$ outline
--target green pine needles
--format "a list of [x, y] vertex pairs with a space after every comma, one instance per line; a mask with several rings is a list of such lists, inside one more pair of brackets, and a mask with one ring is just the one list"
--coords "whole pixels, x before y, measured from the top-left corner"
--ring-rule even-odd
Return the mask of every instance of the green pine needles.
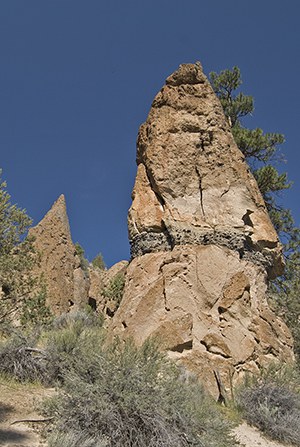
[[38, 257], [34, 250], [33, 239], [27, 236], [28, 229], [32, 222], [25, 210], [20, 208], [16, 205], [11, 204], [10, 200], [10, 196], [6, 189], [6, 182], [0, 180], [0, 324], [6, 324], [12, 321], [19, 321], [20, 325], [44, 324], [50, 321], [52, 317], [49, 309], [46, 305], [46, 286], [39, 282], [40, 280], [32, 275], [32, 270], [38, 261]]

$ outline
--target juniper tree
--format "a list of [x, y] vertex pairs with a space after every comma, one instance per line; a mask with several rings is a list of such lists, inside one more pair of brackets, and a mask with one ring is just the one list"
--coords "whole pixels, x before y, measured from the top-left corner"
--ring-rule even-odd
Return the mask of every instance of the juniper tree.
[[6, 182], [1, 180], [1, 169], [0, 171], [0, 323], [12, 316], [21, 306], [28, 296], [33, 286], [33, 280], [29, 273], [36, 260], [31, 239], [25, 237], [32, 220], [27, 215], [26, 211], [20, 208], [16, 205], [11, 204], [10, 200], [10, 196], [6, 189]]
[[101, 253], [100, 253], [95, 256], [95, 257], [91, 262], [93, 266], [100, 269], [101, 270], [105, 270], [106, 268], [106, 266], [103, 257]]

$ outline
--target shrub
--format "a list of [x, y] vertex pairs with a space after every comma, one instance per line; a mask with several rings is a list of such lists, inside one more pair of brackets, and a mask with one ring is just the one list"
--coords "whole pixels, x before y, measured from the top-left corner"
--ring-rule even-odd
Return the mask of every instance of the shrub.
[[24, 300], [21, 311], [20, 320], [21, 325], [27, 327], [42, 326], [46, 326], [50, 324], [53, 320], [53, 316], [49, 308], [46, 304], [46, 298], [47, 294], [45, 285], [43, 285], [37, 293], [32, 296], [29, 296]]
[[73, 437], [74, 446], [81, 445], [79, 440], [82, 435], [85, 439], [93, 440], [91, 445], [104, 445], [118, 447], [166, 447], [205, 446], [226, 447], [233, 446], [234, 442], [228, 435], [228, 427], [206, 398], [202, 389], [197, 383], [185, 384], [178, 381], [179, 371], [159, 350], [155, 342], [146, 342], [141, 348], [137, 348], [130, 342], [123, 344], [117, 342], [112, 346], [106, 347], [105, 339], [99, 340], [99, 335], [93, 329], [81, 333], [76, 352], [77, 362], [73, 363], [71, 368], [65, 372], [63, 390], [60, 396], [51, 399], [45, 408], [46, 413], [56, 417], [52, 436], [59, 440], [62, 434]]
[[85, 252], [81, 245], [77, 242], [75, 244], [75, 252], [79, 258], [80, 262], [80, 267], [81, 267], [83, 271], [88, 272], [89, 263], [87, 259], [85, 257]]
[[[97, 334], [98, 340], [102, 334], [99, 324], [99, 318], [92, 313], [79, 311], [68, 314], [64, 314], [53, 321], [53, 328], [42, 334], [27, 334], [24, 332], [14, 330], [14, 334], [5, 340], [0, 345], [0, 372], [21, 381], [33, 381], [38, 380], [45, 384], [53, 383], [63, 380], [63, 370], [69, 370], [72, 364], [80, 360], [76, 357], [80, 338], [85, 331], [93, 328]], [[13, 330], [12, 327], [7, 328], [1, 327], [4, 336], [8, 337], [8, 330]]]
[[77, 326], [79, 331], [85, 327], [96, 327], [102, 325], [102, 321], [98, 314], [92, 311], [89, 305], [87, 309], [74, 311], [68, 313], [64, 313], [57, 317], [53, 321], [53, 327], [56, 329], [68, 328]]
[[64, 314], [54, 320], [53, 324], [54, 330], [49, 331], [44, 342], [48, 365], [48, 373], [52, 382], [60, 382], [64, 380], [64, 374], [81, 361], [80, 356], [82, 355], [81, 351], [82, 338], [91, 337], [91, 343], [97, 344], [100, 342], [102, 335], [101, 322], [98, 316], [91, 312], [77, 311]]
[[77, 432], [61, 433], [56, 432], [49, 436], [48, 443], [48, 447], [104, 447], [108, 447], [109, 444], [104, 440], [99, 440], [95, 437], [91, 437], [81, 434]]
[[271, 302], [276, 312], [282, 316], [292, 333], [294, 341], [294, 351], [300, 366], [300, 326], [299, 322], [300, 308], [299, 292], [300, 284], [300, 266], [295, 262], [290, 262], [286, 268], [285, 275], [287, 278], [285, 288], [286, 289], [279, 292], [276, 289], [270, 296]]
[[272, 438], [287, 443], [292, 443], [300, 447], [300, 394], [296, 390], [299, 385], [299, 380], [297, 384], [297, 378], [291, 376], [291, 382], [285, 382], [284, 378], [286, 374], [275, 376], [273, 374], [269, 374], [249, 385], [244, 386], [239, 392], [237, 396], [237, 402], [244, 416], [249, 423], [255, 426]]
[[91, 264], [92, 262], [93, 267], [99, 268], [101, 270], [105, 270], [106, 268], [106, 266], [103, 257], [101, 253], [100, 253], [92, 260]]
[[125, 283], [125, 276], [123, 273], [119, 273], [113, 277], [109, 282], [107, 286], [102, 289], [102, 295], [106, 298], [110, 300], [112, 300], [116, 303], [116, 307], [118, 308], [121, 302], [123, 295]]
[[27, 381], [40, 381], [46, 383], [48, 382], [48, 375], [47, 366], [44, 353], [36, 347], [36, 339], [32, 337], [27, 337], [19, 333], [16, 333], [9, 339], [0, 344], [0, 373], [13, 377], [17, 380], [22, 382]]

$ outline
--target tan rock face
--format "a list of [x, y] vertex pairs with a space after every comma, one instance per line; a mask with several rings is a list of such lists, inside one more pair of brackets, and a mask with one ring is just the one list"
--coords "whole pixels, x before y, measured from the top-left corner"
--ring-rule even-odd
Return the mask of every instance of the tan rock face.
[[133, 201], [129, 214], [129, 233], [133, 257], [151, 252], [172, 249], [175, 245], [196, 244], [212, 244], [223, 245], [239, 252], [240, 256], [265, 266], [272, 277], [281, 273], [283, 265], [280, 246], [277, 235], [271, 223], [262, 198], [255, 181], [234, 141], [219, 102], [202, 71], [200, 64], [185, 64], [166, 80], [166, 84], [154, 99], [148, 118], [139, 130], [137, 153], [138, 170], [133, 195]]
[[128, 262], [129, 261], [120, 261], [107, 270], [101, 270], [97, 268], [90, 266], [89, 273], [90, 280], [89, 295], [89, 302], [92, 307], [104, 316], [105, 321], [109, 321], [116, 311], [117, 309], [117, 304], [115, 300], [108, 297], [103, 293], [105, 289], [107, 289], [111, 283], [119, 275], [124, 275], [125, 278]]
[[264, 269], [247, 260], [240, 260], [237, 252], [213, 245], [205, 246], [177, 246], [171, 251], [148, 254], [135, 258], [130, 264], [127, 270], [125, 292], [121, 305], [113, 320], [113, 332], [123, 337], [133, 337], [137, 343], [142, 343], [148, 336], [158, 336], [171, 357], [177, 359], [189, 369], [203, 378], [213, 394], [218, 395], [213, 370], [219, 370], [225, 384], [229, 386], [231, 376], [235, 379], [246, 371], [257, 371], [261, 366], [278, 359], [293, 360], [292, 340], [286, 325], [270, 311], [265, 297], [266, 287], [266, 274]]
[[47, 303], [54, 314], [58, 315], [69, 310], [72, 306], [79, 307], [88, 303], [89, 276], [80, 266], [80, 260], [76, 253], [75, 247], [72, 241], [64, 196], [62, 194], [39, 224], [30, 230], [30, 234], [35, 237], [35, 247], [40, 255], [40, 265], [36, 272], [38, 274], [42, 274], [47, 286]]
[[281, 273], [283, 266], [280, 242], [270, 220], [257, 185], [232, 137], [220, 104], [202, 71], [200, 64], [182, 66], [166, 80], [166, 84], [154, 99], [147, 121], [139, 129], [137, 156], [138, 169], [128, 221], [132, 255], [133, 259], [127, 270], [124, 297], [112, 323], [112, 332], [123, 337], [133, 337], [138, 344], [150, 336], [158, 336], [168, 353], [202, 378], [213, 394], [219, 397], [215, 373], [219, 374], [225, 386], [230, 387], [230, 383], [249, 371], [257, 372], [259, 368], [279, 359], [293, 360], [292, 339], [287, 327], [269, 308], [266, 298], [267, 280]]
[[51, 311], [56, 315], [90, 305], [92, 309], [103, 314], [108, 321], [116, 311], [116, 304], [113, 299], [109, 299], [103, 295], [103, 291], [115, 277], [121, 274], [125, 275], [128, 261], [121, 261], [113, 266], [108, 270], [101, 270], [91, 265], [82, 268], [80, 259], [76, 252], [75, 246], [72, 241], [66, 207], [65, 199], [62, 194], [46, 215], [38, 225], [30, 230], [30, 234], [35, 237], [34, 245], [40, 257], [40, 264], [34, 273], [38, 276], [42, 275], [47, 287], [47, 303], [50, 307]]

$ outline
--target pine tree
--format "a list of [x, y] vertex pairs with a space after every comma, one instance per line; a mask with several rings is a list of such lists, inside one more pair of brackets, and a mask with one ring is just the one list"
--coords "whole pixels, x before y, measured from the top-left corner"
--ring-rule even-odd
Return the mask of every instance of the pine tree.
[[27, 215], [25, 210], [21, 209], [16, 205], [10, 204], [10, 196], [6, 189], [6, 182], [1, 181], [1, 169], [0, 172], [0, 323], [7, 320], [18, 311], [30, 293], [34, 282], [29, 273], [36, 261], [36, 258], [31, 240], [25, 237], [32, 220]]
[[243, 153], [257, 182], [264, 199], [272, 221], [285, 247], [285, 252], [287, 255], [299, 249], [299, 229], [295, 227], [291, 212], [279, 204], [277, 199], [280, 192], [291, 187], [291, 183], [288, 181], [286, 173], [279, 173], [274, 163], [279, 161], [281, 157], [279, 145], [284, 144], [284, 135], [277, 133], [264, 133], [261, 128], [249, 129], [243, 125], [243, 118], [253, 113], [254, 109], [254, 101], [252, 96], [245, 95], [241, 92], [237, 92], [242, 83], [240, 71], [238, 67], [233, 67], [233, 70], [226, 70], [222, 71], [218, 74], [214, 72], [210, 73], [211, 84], [221, 103], [235, 140], [239, 148]]
[[291, 328], [295, 339], [295, 351], [300, 355], [300, 332], [299, 328], [300, 296], [300, 229], [296, 227], [290, 210], [278, 203], [278, 194], [291, 187], [291, 182], [289, 182], [286, 173], [280, 173], [274, 164], [281, 160], [280, 151], [280, 146], [284, 141], [284, 135], [277, 133], [264, 133], [261, 128], [249, 129], [243, 125], [243, 118], [254, 113], [254, 101], [252, 96], [246, 95], [238, 91], [242, 83], [240, 70], [237, 66], [230, 70], [223, 70], [218, 74], [214, 72], [210, 73], [211, 84], [220, 101], [238, 147], [243, 153], [257, 182], [266, 204], [270, 217], [283, 245], [286, 262], [285, 274], [273, 282], [270, 287], [270, 292], [275, 301], [277, 307]]

